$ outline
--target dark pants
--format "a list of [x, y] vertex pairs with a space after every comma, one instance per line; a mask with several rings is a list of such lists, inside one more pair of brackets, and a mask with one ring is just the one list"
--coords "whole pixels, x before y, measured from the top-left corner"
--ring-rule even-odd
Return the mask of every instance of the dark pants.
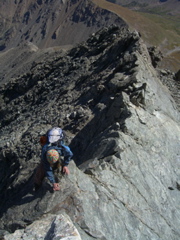
[[38, 165], [38, 166], [35, 173], [34, 180], [35, 185], [41, 186], [39, 185], [41, 185], [43, 180], [45, 176], [45, 173], [44, 168], [42, 162]]
[[[36, 170], [34, 178], [34, 182], [36, 186], [41, 186], [42, 183], [44, 178], [45, 178], [45, 174], [46, 176], [45, 172], [42, 161], [38, 166]], [[53, 167], [52, 165], [53, 173], [56, 169], [57, 173], [59, 173], [59, 170], [61, 166], [60, 161], [59, 161], [55, 163]]]

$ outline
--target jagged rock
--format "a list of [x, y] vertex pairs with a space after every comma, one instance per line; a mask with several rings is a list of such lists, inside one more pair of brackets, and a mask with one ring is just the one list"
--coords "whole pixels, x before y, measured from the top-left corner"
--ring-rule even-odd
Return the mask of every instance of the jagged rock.
[[180, 109], [180, 97], [179, 93], [180, 87], [180, 83], [177, 79], [177, 73], [175, 74], [169, 70], [165, 69], [159, 71], [161, 82], [162, 80], [163, 84], [167, 86], [174, 98], [177, 104], [178, 109]]
[[4, 240], [17, 240], [24, 239], [22, 240], [36, 239], [40, 240], [41, 239], [49, 239], [53, 240], [58, 239], [67, 240], [81, 240], [81, 238], [77, 230], [70, 219], [67, 214], [61, 214], [57, 215], [49, 214], [49, 215], [44, 217], [40, 220], [38, 220], [33, 223], [27, 227], [23, 230], [16, 230], [13, 234], [9, 234], [4, 236]]
[[[1, 217], [0, 228], [11, 232], [24, 228], [48, 213], [58, 215], [64, 210], [72, 220], [83, 240], [115, 240], [134, 239], [175, 240], [180, 238], [179, 184], [180, 170], [179, 158], [180, 154], [180, 128], [179, 123], [180, 117], [177, 104], [174, 99], [174, 93], [178, 94], [178, 87], [173, 94], [162, 82], [163, 78], [170, 79], [170, 73], [164, 75], [153, 67], [148, 50], [137, 33], [124, 28], [120, 29], [116, 25], [101, 30], [94, 34], [85, 42], [67, 52], [33, 65], [30, 71], [26, 74], [13, 79], [0, 87], [1, 98], [0, 107], [1, 128], [0, 133], [0, 164], [1, 170], [0, 177]], [[38, 192], [33, 192], [33, 174], [40, 158], [39, 136], [55, 125], [61, 126], [66, 132], [66, 137], [75, 156], [70, 164], [70, 176], [57, 175], [62, 189], [58, 192], [52, 192], [49, 182], [45, 180]]]
[[179, 81], [180, 81], [180, 69], [176, 74], [176, 80]]
[[148, 48], [150, 56], [151, 56], [152, 65], [155, 67], [157, 67], [159, 62], [162, 60], [163, 56], [162, 52], [155, 47], [153, 46], [152, 46]]

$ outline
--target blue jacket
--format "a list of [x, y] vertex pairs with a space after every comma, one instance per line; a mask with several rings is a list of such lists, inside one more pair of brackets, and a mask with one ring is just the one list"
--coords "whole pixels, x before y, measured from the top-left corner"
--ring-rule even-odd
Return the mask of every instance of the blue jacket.
[[59, 152], [60, 156], [64, 156], [64, 161], [62, 163], [63, 166], [68, 166], [69, 162], [70, 162], [73, 155], [73, 154], [68, 146], [67, 146], [62, 143], [61, 142], [60, 146], [55, 146], [48, 143], [43, 146], [41, 154], [41, 160], [43, 164], [44, 169], [47, 177], [51, 183], [55, 183], [54, 174], [53, 175], [53, 170], [46, 158], [46, 154], [47, 150], [54, 149], [55, 149]]

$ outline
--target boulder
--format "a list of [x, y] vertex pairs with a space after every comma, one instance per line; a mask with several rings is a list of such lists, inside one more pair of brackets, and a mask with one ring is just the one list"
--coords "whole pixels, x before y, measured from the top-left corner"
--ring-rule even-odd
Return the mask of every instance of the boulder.
[[47, 214], [47, 216], [43, 216], [41, 220], [38, 220], [33, 223], [24, 229], [22, 230], [16, 230], [13, 234], [9, 234], [4, 236], [4, 240], [18, 240], [22, 239], [26, 240], [33, 239], [39, 239], [37, 240], [44, 239], [52, 239], [73, 240], [81, 240], [81, 238], [77, 230], [68, 216], [64, 213], [64, 214], [55, 215], [51, 214]]

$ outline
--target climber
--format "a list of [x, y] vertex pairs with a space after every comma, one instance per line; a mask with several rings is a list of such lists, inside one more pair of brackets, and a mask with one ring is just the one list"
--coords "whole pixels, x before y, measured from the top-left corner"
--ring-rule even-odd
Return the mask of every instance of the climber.
[[[59, 191], [60, 189], [59, 185], [55, 180], [54, 176], [54, 172], [55, 170], [59, 171], [60, 166], [62, 169], [62, 173], [66, 174], [70, 174], [68, 167], [70, 161], [73, 155], [69, 147], [65, 145], [64, 144], [63, 140], [64, 136], [64, 134], [61, 128], [57, 127], [53, 128], [47, 132], [47, 141], [45, 144], [45, 136], [41, 142], [42, 146], [41, 158], [41, 162], [37, 168], [36, 170], [34, 182], [35, 186], [35, 190], [38, 190], [41, 185], [45, 175], [48, 179], [53, 185], [53, 190], [55, 191]], [[61, 158], [63, 155], [63, 159]]]

